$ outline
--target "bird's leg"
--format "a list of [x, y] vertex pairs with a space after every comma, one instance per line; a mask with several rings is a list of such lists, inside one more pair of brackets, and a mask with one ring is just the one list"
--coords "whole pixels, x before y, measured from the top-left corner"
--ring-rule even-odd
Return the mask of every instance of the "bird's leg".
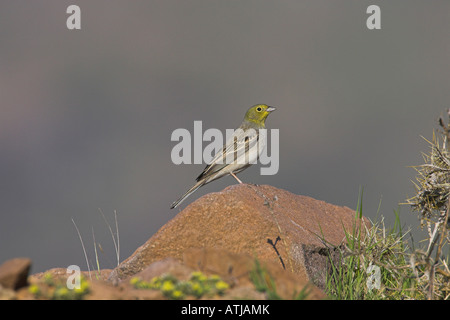
[[241, 180], [238, 178], [237, 177], [233, 172], [230, 172], [230, 174], [240, 183], [238, 184], [243, 184]]

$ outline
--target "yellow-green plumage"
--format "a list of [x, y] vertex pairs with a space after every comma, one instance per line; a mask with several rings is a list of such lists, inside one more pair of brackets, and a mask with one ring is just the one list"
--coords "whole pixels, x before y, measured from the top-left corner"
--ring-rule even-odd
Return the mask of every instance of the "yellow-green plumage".
[[[175, 208], [190, 195], [202, 186], [217, 179], [229, 174], [233, 176], [241, 183], [235, 175], [250, 166], [257, 158], [264, 148], [259, 140], [259, 129], [265, 129], [265, 121], [267, 117], [276, 108], [261, 104], [250, 107], [246, 113], [242, 123], [236, 132], [236, 136], [224, 145], [221, 152], [217, 153], [203, 171], [197, 178], [197, 183], [192, 186], [186, 193], [171, 205], [171, 209]], [[224, 161], [230, 157], [235, 160], [231, 163]]]

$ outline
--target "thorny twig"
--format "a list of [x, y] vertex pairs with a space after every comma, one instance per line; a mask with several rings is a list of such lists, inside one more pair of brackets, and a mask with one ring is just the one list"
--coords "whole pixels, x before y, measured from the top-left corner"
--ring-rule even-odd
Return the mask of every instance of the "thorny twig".
[[[447, 111], [448, 119], [447, 125], [441, 116], [438, 122], [443, 131], [441, 131], [442, 137], [442, 143], [439, 142], [440, 139], [434, 134], [431, 144], [431, 150], [429, 154], [424, 154], [425, 164], [414, 167], [418, 173], [417, 180], [419, 184], [415, 184], [417, 191], [416, 196], [407, 200], [414, 210], [419, 212], [419, 217], [423, 225], [426, 224], [429, 237], [427, 250], [425, 254], [420, 254], [416, 250], [414, 259], [420, 258], [417, 260], [418, 265], [423, 266], [423, 274], [428, 280], [427, 298], [431, 300], [436, 298], [436, 288], [440, 286], [448, 289], [449, 274], [447, 265], [441, 257], [442, 250], [449, 240], [448, 233], [448, 229], [450, 206], [450, 154], [448, 148], [448, 144], [450, 141], [450, 109]], [[432, 256], [434, 250], [436, 254], [433, 260]], [[438, 280], [437, 273], [441, 279]]]

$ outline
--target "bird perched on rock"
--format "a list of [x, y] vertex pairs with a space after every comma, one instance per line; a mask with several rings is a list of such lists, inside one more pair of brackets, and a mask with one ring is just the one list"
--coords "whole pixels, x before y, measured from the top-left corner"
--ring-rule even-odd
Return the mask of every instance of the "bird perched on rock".
[[256, 162], [265, 147], [266, 139], [260, 139], [260, 129], [265, 129], [265, 121], [268, 115], [276, 109], [264, 104], [258, 104], [249, 108], [245, 115], [243, 122], [230, 139], [226, 142], [221, 151], [217, 153], [203, 171], [196, 179], [197, 182], [182, 196], [171, 205], [171, 209], [175, 208], [190, 195], [202, 186], [227, 175], [232, 175], [239, 183], [243, 183], [235, 175]]

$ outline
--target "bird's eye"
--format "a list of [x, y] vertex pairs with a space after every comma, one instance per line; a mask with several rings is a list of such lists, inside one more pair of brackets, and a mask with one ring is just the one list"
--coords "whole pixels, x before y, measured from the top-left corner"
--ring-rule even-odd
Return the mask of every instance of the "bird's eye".
[[257, 107], [256, 111], [257, 110], [259, 112], [263, 111], [262, 110], [262, 108], [261, 107]]

